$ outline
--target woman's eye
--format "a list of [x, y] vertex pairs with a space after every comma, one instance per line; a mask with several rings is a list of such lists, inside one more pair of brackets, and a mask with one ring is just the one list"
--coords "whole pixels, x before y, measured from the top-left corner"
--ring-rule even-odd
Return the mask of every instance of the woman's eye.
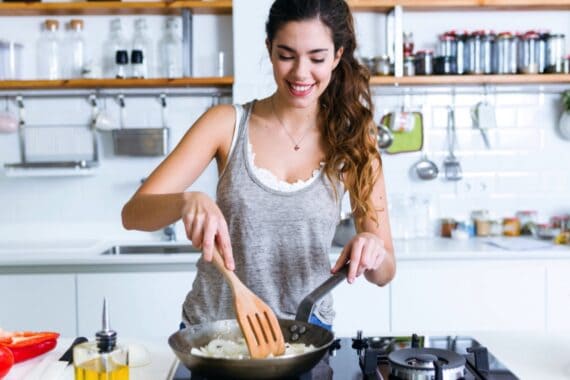
[[294, 57], [290, 56], [279, 55], [278, 57], [280, 60], [284, 60], [285, 61], [294, 59]]
[[312, 62], [315, 63], [322, 63], [326, 60], [324, 58], [322, 59], [312, 59]]

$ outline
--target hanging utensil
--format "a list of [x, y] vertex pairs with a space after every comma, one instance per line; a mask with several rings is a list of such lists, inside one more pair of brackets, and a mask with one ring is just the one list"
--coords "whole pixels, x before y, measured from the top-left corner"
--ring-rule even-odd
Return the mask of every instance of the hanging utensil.
[[222, 273], [229, 285], [233, 294], [234, 306], [236, 317], [246, 342], [250, 356], [254, 359], [260, 359], [265, 358], [272, 354], [276, 356], [282, 355], [285, 351], [285, 341], [277, 318], [271, 308], [243, 284], [234, 272], [227, 269], [224, 264], [222, 256], [214, 246], [213, 262], [217, 269]]
[[456, 141], [455, 120], [454, 109], [453, 105], [448, 107], [447, 137], [448, 149], [448, 154], [445, 158], [443, 164], [444, 164], [445, 178], [451, 181], [457, 181], [462, 179], [462, 171], [460, 163], [456, 156], [455, 157], [454, 152]]
[[426, 119], [429, 124], [431, 121], [431, 114], [426, 114], [426, 110], [424, 108], [423, 113], [425, 115], [424, 122], [424, 144], [422, 148], [422, 154], [420, 159], [414, 166], [415, 171], [418, 177], [423, 180], [431, 180], [436, 179], [439, 173], [439, 170], [437, 166], [433, 161], [429, 160], [427, 156], [428, 138], [428, 133], [429, 131], [425, 122]]
[[393, 136], [390, 130], [386, 126], [381, 123], [377, 125], [378, 130], [377, 139], [377, 144], [379, 149], [385, 149], [391, 146], [393, 142]]

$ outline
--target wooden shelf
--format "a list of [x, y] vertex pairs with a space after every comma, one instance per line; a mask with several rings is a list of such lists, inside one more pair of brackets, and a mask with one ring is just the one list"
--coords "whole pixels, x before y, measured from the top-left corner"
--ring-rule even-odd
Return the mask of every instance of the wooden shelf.
[[541, 10], [570, 10], [570, 0], [348, 0], [348, 3], [352, 10], [357, 11], [369, 11], [386, 12], [399, 5], [406, 9], [413, 10], [440, 10], [467, 9], [493, 10], [502, 9], [516, 9], [523, 10], [528, 9]]
[[0, 2], [0, 16], [19, 16], [42, 15], [100, 15], [123, 14], [176, 14], [180, 13], [182, 9], [191, 9], [194, 14], [232, 14], [232, 0], [215, 0], [209, 1], [187, 0], [170, 1], [137, 2], [105, 1], [75, 2], [41, 3], [42, 2]]
[[234, 82], [233, 77], [210, 77], [188, 78], [166, 79], [162, 78], [140, 79], [81, 79], [59, 80], [18, 80], [0, 81], [0, 91], [5, 90], [24, 90], [47, 89], [61, 90], [62, 89], [68, 89], [127, 88], [143, 88], [162, 87], [166, 88], [175, 87], [230, 87]]
[[370, 80], [370, 85], [375, 86], [412, 86], [435, 85], [475, 85], [488, 84], [513, 85], [536, 84], [570, 84], [570, 74], [548, 74], [526, 75], [521, 74], [519, 75], [443, 75], [421, 76], [398, 77], [388, 76], [373, 76]]

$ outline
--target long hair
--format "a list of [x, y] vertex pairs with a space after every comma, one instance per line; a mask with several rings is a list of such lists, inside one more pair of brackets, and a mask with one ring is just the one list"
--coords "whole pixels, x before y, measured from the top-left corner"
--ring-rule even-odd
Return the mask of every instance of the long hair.
[[319, 100], [320, 104], [319, 119], [326, 148], [324, 172], [331, 181], [342, 179], [353, 200], [353, 212], [358, 219], [369, 216], [378, 221], [370, 195], [377, 175], [374, 165], [375, 161], [381, 162], [376, 143], [376, 130], [373, 120], [373, 106], [371, 100], [369, 82], [370, 72], [357, 61], [354, 55], [357, 46], [353, 19], [349, 8], [344, 0], [275, 0], [271, 7], [266, 26], [267, 40], [272, 43], [278, 31], [288, 22], [318, 19], [331, 30], [335, 52], [342, 47], [343, 53], [339, 63], [332, 73], [331, 81]]

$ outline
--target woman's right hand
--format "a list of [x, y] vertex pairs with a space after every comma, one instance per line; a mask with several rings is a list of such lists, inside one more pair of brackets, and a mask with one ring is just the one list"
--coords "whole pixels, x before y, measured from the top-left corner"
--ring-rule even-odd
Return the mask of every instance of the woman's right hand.
[[235, 267], [227, 223], [221, 211], [215, 202], [206, 194], [199, 192], [188, 192], [183, 206], [181, 218], [184, 225], [187, 237], [191, 240], [194, 247], [202, 250], [204, 259], [209, 262], [213, 260], [214, 247], [217, 247], [223, 258], [226, 268], [233, 271]]

